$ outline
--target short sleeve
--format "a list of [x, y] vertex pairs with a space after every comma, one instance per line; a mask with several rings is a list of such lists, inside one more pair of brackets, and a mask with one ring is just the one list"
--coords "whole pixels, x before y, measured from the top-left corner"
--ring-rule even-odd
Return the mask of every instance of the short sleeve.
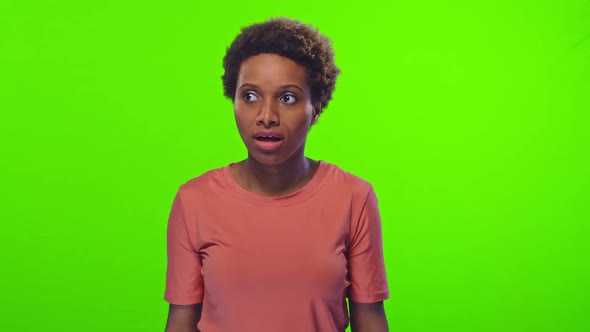
[[202, 303], [204, 293], [203, 278], [201, 274], [201, 258], [190, 237], [190, 232], [188, 227], [181, 195], [181, 190], [179, 189], [174, 199], [168, 221], [167, 228], [167, 259], [166, 284], [164, 300], [172, 304], [183, 305]]
[[347, 296], [351, 302], [368, 303], [378, 302], [389, 298], [389, 290], [387, 280], [383, 254], [382, 239], [382, 228], [381, 221], [376, 194], [371, 186], [363, 206], [358, 220], [352, 222], [351, 231], [351, 241], [348, 254], [348, 269], [350, 280]]

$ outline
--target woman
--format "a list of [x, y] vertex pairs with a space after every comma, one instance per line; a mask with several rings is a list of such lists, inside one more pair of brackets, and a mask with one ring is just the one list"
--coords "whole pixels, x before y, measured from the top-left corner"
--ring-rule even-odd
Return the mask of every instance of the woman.
[[[331, 42], [312, 27], [290, 19], [278, 18], [244, 28], [229, 47], [225, 56], [223, 82], [225, 95], [233, 100], [237, 128], [248, 151], [247, 159], [208, 172], [181, 185], [174, 199], [168, 223], [167, 244], [168, 260], [165, 299], [170, 305], [166, 331], [239, 332], [293, 331], [302, 332], [343, 332], [350, 322], [352, 332], [377, 332], [388, 330], [383, 303], [389, 296], [382, 251], [381, 226], [376, 197], [371, 184], [329, 163], [305, 158], [304, 151], [307, 134], [330, 100], [339, 70], [334, 64]], [[350, 316], [346, 303], [349, 298]]]

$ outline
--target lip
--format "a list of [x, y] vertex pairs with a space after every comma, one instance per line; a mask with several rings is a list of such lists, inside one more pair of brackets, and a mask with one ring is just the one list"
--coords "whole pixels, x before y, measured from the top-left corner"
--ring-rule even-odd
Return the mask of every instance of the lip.
[[[271, 153], [279, 150], [282, 145], [284, 141], [284, 136], [278, 133], [270, 131], [259, 131], [253, 135], [255, 146], [261, 151], [267, 153]], [[281, 140], [275, 141], [262, 141], [255, 138], [262, 137], [260, 136], [265, 136], [278, 138]]]
[[280, 149], [284, 141], [280, 140], [275, 142], [271, 141], [260, 141], [255, 139], [254, 141], [257, 148], [263, 152], [270, 153], [270, 152], [274, 152]]
[[270, 131], [259, 131], [253, 134], [253, 138], [257, 138], [262, 136], [266, 136], [280, 138], [282, 141], [284, 138], [284, 136], [278, 133]]

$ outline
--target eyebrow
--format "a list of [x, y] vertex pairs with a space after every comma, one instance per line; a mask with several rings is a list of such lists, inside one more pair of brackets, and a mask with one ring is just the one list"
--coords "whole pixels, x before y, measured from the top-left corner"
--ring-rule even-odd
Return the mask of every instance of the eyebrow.
[[[286, 84], [288, 85], [283, 85], [278, 88], [283, 89], [294, 88], [298, 90], [299, 90], [303, 93], [304, 92], [302, 88], [297, 85], [293, 84]], [[248, 88], [259, 89], [260, 87], [254, 84], [248, 83], [243, 83], [238, 89]]]

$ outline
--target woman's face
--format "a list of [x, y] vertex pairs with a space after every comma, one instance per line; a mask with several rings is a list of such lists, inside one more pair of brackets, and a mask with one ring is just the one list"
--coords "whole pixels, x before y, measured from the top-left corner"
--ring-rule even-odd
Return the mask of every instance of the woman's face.
[[306, 140], [310, 127], [317, 118], [314, 114], [310, 89], [307, 82], [307, 72], [305, 67], [287, 58], [273, 54], [259, 54], [243, 61], [238, 75], [236, 93], [234, 99], [234, 107], [236, 122], [240, 135], [248, 150], [249, 155], [259, 162], [266, 165], [276, 165], [284, 163], [293, 157], [302, 156]]

